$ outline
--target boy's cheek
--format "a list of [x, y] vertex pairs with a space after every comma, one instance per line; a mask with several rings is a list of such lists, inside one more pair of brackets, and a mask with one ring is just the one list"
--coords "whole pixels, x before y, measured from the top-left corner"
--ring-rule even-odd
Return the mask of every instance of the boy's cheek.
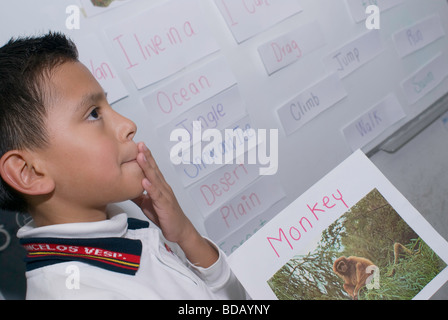
[[142, 182], [145, 177], [144, 171], [139, 168], [138, 172], [135, 177], [134, 182], [134, 183], [136, 187], [140, 192], [141, 194], [144, 190], [144, 189], [142, 185]]
[[145, 190], [144, 189], [142, 185], [142, 179], [139, 180], [134, 183], [134, 184], [132, 192], [131, 192], [126, 196], [126, 200], [131, 200], [137, 198], [143, 194]]

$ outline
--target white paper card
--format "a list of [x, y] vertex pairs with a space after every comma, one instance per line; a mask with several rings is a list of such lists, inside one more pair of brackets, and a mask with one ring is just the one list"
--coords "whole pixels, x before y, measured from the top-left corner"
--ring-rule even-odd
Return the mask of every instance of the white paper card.
[[263, 177], [233, 198], [222, 205], [215, 211], [208, 215], [205, 221], [205, 227], [208, 235], [213, 241], [218, 242], [222, 239], [243, 226], [258, 215], [265, 211], [285, 196], [285, 194], [280, 184], [272, 177]]
[[259, 177], [260, 164], [251, 165], [239, 164], [232, 164], [224, 166], [212, 173], [189, 189], [189, 192], [194, 201], [198, 206], [204, 216], [217, 209], [219, 206], [233, 197], [240, 191]]
[[343, 133], [347, 142], [353, 151], [354, 151], [363, 147], [367, 144], [372, 141], [391, 126], [405, 117], [406, 115], [402, 107], [394, 94], [391, 94], [385, 99], [360, 117], [352, 122], [343, 129]]
[[307, 89], [290, 101], [279, 108], [277, 112], [281, 123], [287, 135], [289, 135], [302, 127], [321, 113], [329, 108], [347, 96], [347, 93], [342, 84], [337, 74], [332, 74], [315, 85]]
[[169, 144], [171, 132], [176, 129], [183, 129], [187, 130], [191, 137], [198, 128], [193, 126], [193, 121], [200, 121], [202, 125], [201, 130], [215, 129], [222, 130], [226, 128], [235, 121], [241, 118], [247, 113], [246, 108], [241, 96], [239, 86], [235, 85], [223, 91], [183, 113], [178, 116], [165, 125], [158, 127], [157, 131], [160, 138], [170, 150], [172, 144]]
[[430, 17], [423, 20], [408, 28], [406, 28], [394, 34], [393, 37], [397, 50], [401, 58], [402, 58], [424, 47], [445, 35], [445, 32], [442, 26], [441, 21], [439, 15], [434, 15]]
[[448, 65], [446, 62], [446, 57], [444, 54], [440, 54], [437, 56], [424, 66], [403, 82], [402, 85], [405, 94], [409, 104], [413, 104], [423, 97], [439, 85], [448, 75]]
[[[246, 116], [231, 124], [228, 129], [240, 129], [243, 131], [235, 131], [235, 134], [231, 135], [226, 135], [224, 131], [228, 128], [220, 130], [223, 141], [215, 144], [214, 141], [210, 142], [206, 141], [201, 143], [201, 153], [198, 157], [193, 150], [193, 146], [182, 154], [185, 163], [180, 164], [175, 166], [175, 170], [183, 185], [186, 187], [198, 181], [226, 164], [225, 159], [230, 149], [233, 153], [233, 159], [236, 159], [236, 150], [240, 147], [246, 150], [252, 141], [250, 141], [257, 138], [256, 134], [252, 136], [248, 135], [247, 140], [244, 134], [247, 129], [253, 129], [253, 125], [249, 116]], [[207, 136], [204, 130], [204, 133], [194, 130], [194, 134], [202, 134], [203, 140], [205, 141]], [[255, 140], [253, 144], [257, 144], [257, 141]], [[210, 149], [213, 154], [210, 156]]]
[[158, 88], [143, 98], [144, 105], [149, 109], [153, 123], [158, 125], [166, 123], [173, 120], [179, 115], [187, 111], [198, 104], [208, 99], [230, 87], [236, 84], [236, 80], [224, 58], [219, 58], [209, 63], [178, 78]]
[[165, 4], [142, 13], [137, 16], [119, 23], [105, 31], [116, 52], [117, 56], [120, 56], [123, 63], [138, 89], [141, 89], [173, 74], [204, 57], [219, 50], [217, 43], [211, 35], [207, 24], [203, 18], [202, 6], [199, 0], [182, 1], [174, 0]]
[[235, 251], [249, 239], [273, 218], [276, 216], [277, 212], [274, 206], [265, 211], [261, 213], [255, 218], [251, 220], [244, 225], [240, 228], [235, 231], [224, 238], [216, 242], [219, 247], [226, 255], [230, 255]]
[[332, 53], [323, 60], [329, 71], [338, 73], [341, 79], [344, 78], [380, 54], [383, 50], [383, 45], [380, 38], [380, 34], [377, 30], [373, 30], [366, 33], [337, 50]]
[[[356, 297], [360, 299], [387, 298], [393, 291], [392, 299], [427, 299], [448, 280], [447, 264], [448, 260], [448, 244], [368, 159], [362, 152], [357, 151], [280, 213], [232, 254], [228, 259], [232, 270], [253, 299], [349, 299], [353, 298], [344, 287], [344, 282], [333, 270], [334, 263], [342, 256], [352, 256], [367, 259], [377, 268], [379, 279], [370, 277], [370, 283], [360, 277], [360, 286], [376, 284], [364, 289]], [[397, 242], [406, 247], [409, 253], [403, 253], [397, 265], [393, 264], [394, 246]], [[405, 285], [409, 280], [413, 288], [410, 292], [400, 288]], [[426, 279], [414, 287], [420, 277]], [[395, 270], [396, 274], [390, 277], [385, 276]]]
[[378, 5], [380, 12], [384, 12], [400, 4], [404, 3], [404, 0], [377, 0], [373, 1], [359, 0], [347, 0], [347, 4], [354, 20], [358, 23], [365, 20], [367, 17], [366, 10], [368, 6], [373, 5]]
[[283, 68], [300, 59], [304, 56], [321, 47], [326, 44], [324, 36], [320, 26], [317, 22], [312, 22], [314, 23], [307, 24], [295, 30], [285, 34], [264, 44], [258, 48], [258, 51], [269, 75]]
[[128, 92], [110, 60], [107, 56], [104, 49], [96, 36], [89, 36], [75, 41], [78, 48], [80, 61], [88, 68], [107, 94], [108, 102], [111, 104], [123, 98], [128, 96]]
[[295, 15], [303, 10], [296, 0], [276, 0], [246, 1], [224, 0], [215, 0], [215, 2], [237, 42], [240, 43], [265, 30], [289, 17]]

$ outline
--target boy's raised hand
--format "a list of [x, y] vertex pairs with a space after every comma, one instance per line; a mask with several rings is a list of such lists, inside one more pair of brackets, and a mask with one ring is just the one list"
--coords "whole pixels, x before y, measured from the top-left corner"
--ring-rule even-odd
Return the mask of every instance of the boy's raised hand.
[[141, 196], [133, 201], [142, 209], [143, 213], [161, 229], [164, 236], [168, 241], [174, 242], [180, 245], [190, 262], [201, 267], [207, 268], [216, 262], [218, 258], [218, 253], [197, 231], [191, 222], [186, 216], [180, 206], [171, 188], [160, 171], [150, 151], [143, 143], [138, 143], [138, 153], [137, 161], [145, 176], [142, 182], [142, 186], [146, 190], [147, 194]]

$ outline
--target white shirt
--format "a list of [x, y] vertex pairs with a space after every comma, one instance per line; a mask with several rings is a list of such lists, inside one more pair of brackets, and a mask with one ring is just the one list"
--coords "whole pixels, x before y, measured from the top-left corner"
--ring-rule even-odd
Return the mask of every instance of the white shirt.
[[[223, 252], [219, 250], [219, 259], [215, 264], [206, 269], [194, 266], [186, 258], [178, 246], [165, 240], [159, 229], [145, 226], [145, 222], [127, 218], [127, 214], [119, 214], [107, 220], [99, 222], [55, 225], [37, 228], [31, 222], [18, 231], [18, 236], [28, 252], [27, 273], [27, 299], [173, 299], [246, 299], [245, 291], [231, 271]], [[132, 230], [131, 225], [137, 224], [137, 229]], [[95, 245], [99, 243], [110, 243], [106, 245]], [[129, 245], [131, 251], [123, 249]]]

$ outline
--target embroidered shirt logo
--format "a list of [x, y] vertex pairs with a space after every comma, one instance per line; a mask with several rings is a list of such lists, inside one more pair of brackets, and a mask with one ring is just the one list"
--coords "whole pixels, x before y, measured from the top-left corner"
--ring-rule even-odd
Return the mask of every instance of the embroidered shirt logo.
[[[70, 244], [56, 242], [63, 239], [46, 239], [47, 241], [32, 242], [23, 240], [22, 244], [28, 253], [26, 257], [27, 267], [30, 270], [40, 267], [66, 261], [78, 261], [88, 263], [114, 271], [134, 275], [140, 266], [141, 242], [128, 239], [114, 239], [93, 239], [89, 240], [92, 244], [96, 242], [98, 246], [77, 245], [83, 241], [85, 245], [86, 240], [72, 240]], [[114, 246], [123, 250], [112, 249]], [[36, 240], [45, 240], [43, 239], [33, 239]]]

